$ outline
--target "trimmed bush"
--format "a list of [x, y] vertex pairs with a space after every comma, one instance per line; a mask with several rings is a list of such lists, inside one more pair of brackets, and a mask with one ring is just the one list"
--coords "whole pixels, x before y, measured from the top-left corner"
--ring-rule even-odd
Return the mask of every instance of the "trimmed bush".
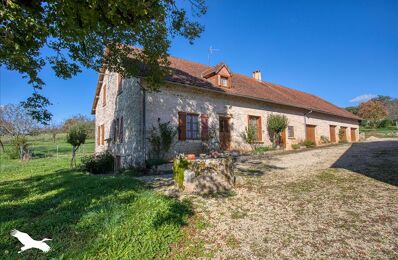
[[82, 163], [82, 170], [89, 172], [93, 174], [102, 174], [109, 173], [113, 171], [114, 163], [114, 158], [112, 154], [108, 152], [104, 152], [106, 153], [102, 153], [94, 155], [84, 157], [81, 159]]
[[305, 147], [310, 148], [315, 147], [315, 143], [311, 140], [307, 140], [309, 139], [306, 140], [303, 142], [304, 146], [307, 146]]
[[292, 149], [294, 149], [295, 150], [300, 149], [301, 145], [299, 144], [293, 144], [291, 145]]
[[256, 147], [254, 152], [256, 153], [254, 154], [263, 154], [267, 152], [267, 151], [274, 150], [270, 147], [266, 146], [258, 146], [260, 147]]

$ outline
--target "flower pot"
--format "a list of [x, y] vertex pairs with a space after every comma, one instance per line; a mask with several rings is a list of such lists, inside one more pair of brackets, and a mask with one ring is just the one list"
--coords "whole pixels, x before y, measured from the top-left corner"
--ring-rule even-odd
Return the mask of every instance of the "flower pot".
[[195, 160], [196, 158], [195, 154], [187, 154], [186, 156], [187, 160]]

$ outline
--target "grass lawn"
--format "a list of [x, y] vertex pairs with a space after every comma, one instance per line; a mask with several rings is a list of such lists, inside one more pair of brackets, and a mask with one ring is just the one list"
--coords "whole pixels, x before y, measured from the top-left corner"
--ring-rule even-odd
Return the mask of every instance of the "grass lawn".
[[368, 138], [370, 136], [383, 137], [393, 137], [390, 135], [395, 134], [397, 137], [398, 135], [398, 129], [394, 126], [389, 126], [391, 127], [381, 128], [370, 128], [360, 127], [359, 131], [365, 133], [365, 134]]
[[[183, 234], [182, 229], [192, 212], [190, 203], [169, 198], [147, 188], [143, 183], [126, 176], [92, 176], [69, 168], [70, 147], [60, 139], [55, 145], [50, 140], [44, 141], [36, 139], [31, 142], [35, 154], [43, 154], [43, 158], [33, 159], [28, 162], [8, 159], [4, 154], [0, 154], [1, 163], [0, 174], [0, 259], [43, 259], [64, 257], [68, 259], [119, 259], [123, 258], [140, 259], [151, 259], [169, 254], [171, 246], [181, 240]], [[33, 249], [17, 254], [21, 246], [20, 242], [9, 234], [13, 228], [31, 235], [35, 239], [40, 240], [45, 237], [53, 238], [48, 243], [53, 250], [44, 255], [40, 250]], [[93, 140], [89, 140], [85, 147], [86, 154], [92, 152], [94, 145]], [[58, 144], [58, 156], [55, 154]]]

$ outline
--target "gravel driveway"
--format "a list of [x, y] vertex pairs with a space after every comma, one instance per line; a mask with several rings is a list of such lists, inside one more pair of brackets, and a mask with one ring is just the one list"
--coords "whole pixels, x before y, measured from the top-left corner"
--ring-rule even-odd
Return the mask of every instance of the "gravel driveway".
[[211, 198], [193, 197], [194, 204], [199, 215], [205, 224], [191, 238], [204, 244], [205, 250], [211, 258], [224, 259], [304, 258], [309, 259], [329, 258], [364, 259], [370, 258], [385, 259], [398, 259], [398, 139], [335, 146], [294, 153], [270, 156], [262, 159], [251, 159], [237, 163], [240, 184], [232, 193]]

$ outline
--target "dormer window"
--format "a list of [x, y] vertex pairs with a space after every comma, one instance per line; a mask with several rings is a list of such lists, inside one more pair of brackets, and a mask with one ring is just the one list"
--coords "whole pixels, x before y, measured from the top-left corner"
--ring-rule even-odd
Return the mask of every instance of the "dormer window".
[[223, 76], [221, 76], [220, 79], [220, 85], [223, 87], [228, 87], [228, 78]]
[[232, 82], [232, 76], [231, 72], [227, 66], [227, 65], [223, 63], [219, 63], [219, 64], [213, 67], [209, 67], [209, 68], [202, 72], [202, 77], [206, 79], [210, 82], [216, 86], [228, 88], [231, 88]]

